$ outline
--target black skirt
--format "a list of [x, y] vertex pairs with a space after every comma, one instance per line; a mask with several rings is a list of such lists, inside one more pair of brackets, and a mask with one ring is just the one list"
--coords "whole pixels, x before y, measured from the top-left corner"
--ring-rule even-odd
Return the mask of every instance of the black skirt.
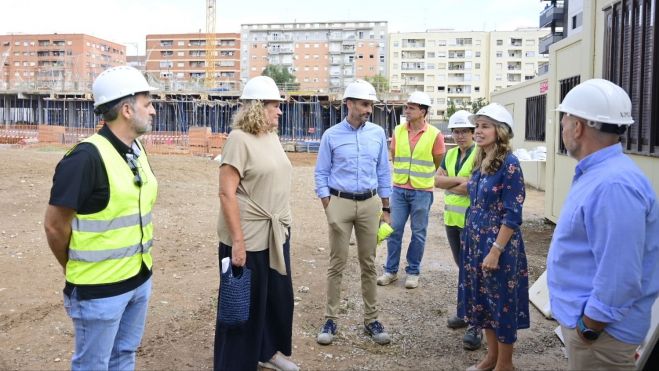
[[[246, 265], [251, 271], [251, 295], [249, 319], [245, 324], [237, 328], [226, 328], [216, 323], [214, 351], [214, 370], [256, 370], [259, 361], [264, 362], [269, 361], [274, 355], [278, 351], [287, 356], [291, 356], [292, 342], [292, 324], [294, 303], [290, 264], [290, 236], [284, 244], [284, 256], [287, 274], [283, 276], [269, 266], [269, 250], [246, 253]], [[219, 261], [225, 257], [231, 257], [231, 247], [220, 243], [219, 248]]]

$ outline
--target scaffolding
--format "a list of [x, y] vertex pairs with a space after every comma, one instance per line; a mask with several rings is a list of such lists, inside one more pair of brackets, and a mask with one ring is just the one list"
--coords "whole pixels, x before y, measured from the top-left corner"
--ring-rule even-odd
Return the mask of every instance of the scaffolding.
[[[156, 112], [151, 133], [144, 136], [143, 140], [154, 152], [175, 153], [190, 153], [198, 150], [202, 153], [219, 154], [224, 139], [231, 129], [231, 119], [241, 105], [236, 96], [209, 96], [197, 94], [162, 94], [153, 96], [153, 104]], [[46, 138], [50, 143], [70, 145], [76, 143], [93, 133], [98, 127], [100, 118], [93, 113], [93, 102], [87, 95], [28, 93], [0, 93], [0, 143], [40, 143]], [[279, 134], [286, 151], [297, 151], [316, 152], [323, 132], [346, 117], [347, 111], [345, 103], [325, 96], [290, 96], [281, 104], [282, 114], [279, 127]], [[375, 104], [371, 121], [381, 125], [390, 138], [403, 110], [403, 103], [383, 103]], [[202, 135], [201, 139], [191, 139], [191, 130], [202, 128], [193, 135]], [[190, 149], [191, 146], [204, 147]]]

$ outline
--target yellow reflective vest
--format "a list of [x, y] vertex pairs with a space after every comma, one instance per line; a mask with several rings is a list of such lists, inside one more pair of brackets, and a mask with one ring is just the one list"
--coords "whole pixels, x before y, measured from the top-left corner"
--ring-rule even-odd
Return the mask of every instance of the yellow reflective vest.
[[413, 153], [410, 148], [407, 124], [401, 124], [396, 127], [394, 131], [395, 141], [395, 147], [393, 163], [393, 184], [405, 185], [409, 180], [412, 187], [419, 189], [426, 189], [434, 187], [434, 177], [436, 170], [435, 165], [433, 160], [432, 149], [438, 134], [439, 130], [433, 126], [428, 124], [426, 130], [421, 136], [415, 146]]
[[[470, 203], [469, 196], [460, 195], [445, 189], [445, 195], [444, 202], [445, 206], [444, 211], [444, 217], [445, 225], [450, 226], [456, 226], [464, 229], [465, 221], [465, 214]], [[445, 160], [446, 170], [449, 176], [470, 177], [472, 171], [474, 159], [476, 151], [473, 145], [471, 152], [464, 162], [457, 175], [455, 171], [456, 164], [459, 160], [458, 156], [459, 152], [459, 148], [455, 147], [449, 150], [446, 155]]]
[[140, 143], [136, 140], [141, 152], [135, 163], [143, 183], [140, 188], [135, 182], [133, 172], [126, 161], [106, 138], [98, 134], [94, 134], [83, 142], [92, 143], [99, 151], [108, 176], [110, 198], [106, 208], [96, 213], [83, 215], [77, 213], [72, 221], [72, 232], [69, 244], [69, 259], [66, 266], [66, 280], [72, 284], [89, 285], [116, 283], [133, 277], [139, 273], [143, 261], [150, 270], [152, 266], [151, 250], [153, 239], [152, 208], [157, 196], [157, 182], [151, 170], [144, 150]]

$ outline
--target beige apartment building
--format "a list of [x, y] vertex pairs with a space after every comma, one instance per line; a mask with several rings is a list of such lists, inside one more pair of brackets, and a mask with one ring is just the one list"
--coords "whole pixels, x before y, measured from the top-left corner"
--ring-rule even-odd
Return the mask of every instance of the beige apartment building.
[[445, 111], [452, 101], [457, 106], [462, 106], [482, 98], [490, 101], [490, 93], [519, 83], [534, 78], [541, 67], [547, 63], [548, 57], [538, 53], [539, 39], [547, 34], [547, 30], [532, 28], [525, 28], [512, 31], [476, 31], [430, 30], [426, 32], [400, 33], [391, 33], [389, 39], [388, 77], [391, 92], [407, 94], [416, 91], [424, 91], [432, 97], [433, 109], [429, 117], [433, 121], [446, 120]]
[[[341, 93], [346, 85], [355, 79], [382, 75], [386, 77], [387, 21], [339, 21], [333, 22], [258, 24], [241, 24], [242, 61], [241, 66], [241, 78], [245, 81], [250, 78], [261, 74], [268, 65], [280, 65], [285, 67], [294, 75], [299, 86], [298, 90], [310, 93]], [[281, 87], [287, 91], [292, 87]]]
[[[164, 90], [181, 91], [205, 88], [220, 91], [240, 91], [240, 33], [218, 33], [209, 39], [205, 33], [188, 33], [186, 34], [152, 34], [146, 36], [145, 72], [157, 81]], [[213, 75], [212, 83], [208, 84], [206, 77], [207, 72]]]
[[96, 76], [109, 67], [126, 64], [126, 46], [85, 34], [12, 34], [10, 35], [0, 35], [0, 91], [34, 91], [39, 90], [73, 92], [83, 92], [91, 90], [91, 84]]

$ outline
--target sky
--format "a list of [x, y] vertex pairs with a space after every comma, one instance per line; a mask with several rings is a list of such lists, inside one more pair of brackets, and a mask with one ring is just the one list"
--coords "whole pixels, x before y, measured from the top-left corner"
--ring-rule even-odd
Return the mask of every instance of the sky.
[[[320, 22], [329, 21], [388, 21], [388, 32], [423, 32], [429, 29], [451, 29], [469, 31], [513, 30], [520, 27], [538, 27], [539, 13], [545, 5], [539, 0], [328, 0], [321, 1], [303, 0], [216, 0], [216, 32], [240, 32], [240, 24], [247, 23]], [[0, 21], [0, 34], [83, 33], [126, 45], [127, 55], [144, 54], [145, 35], [150, 34], [206, 32], [206, 0], [20, 0], [11, 2], [11, 10], [4, 2], [0, 3], [3, 15]]]

